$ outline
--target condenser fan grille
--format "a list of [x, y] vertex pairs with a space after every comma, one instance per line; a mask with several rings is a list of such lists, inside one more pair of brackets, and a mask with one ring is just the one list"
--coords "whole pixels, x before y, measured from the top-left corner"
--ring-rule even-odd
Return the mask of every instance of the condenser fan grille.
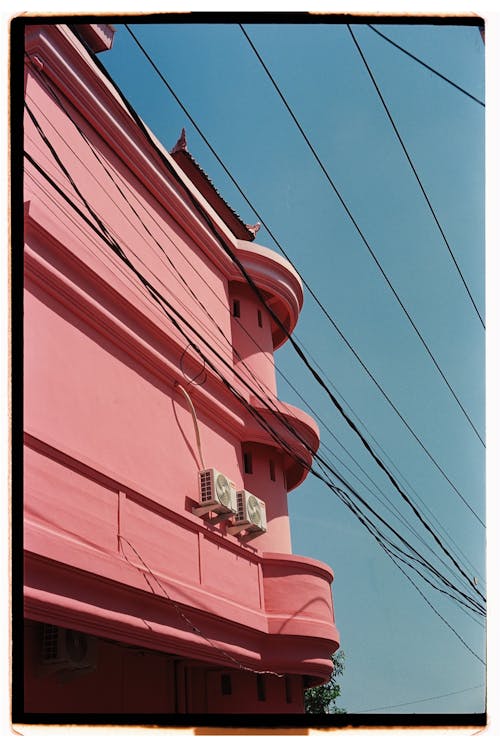
[[57, 660], [58, 654], [58, 629], [56, 626], [49, 624], [44, 624], [43, 631], [42, 654], [44, 661], [53, 661]]
[[70, 630], [66, 630], [66, 649], [72, 661], [76, 663], [82, 662], [86, 657], [88, 653], [88, 643], [87, 636], [81, 632]]
[[216, 493], [219, 500], [222, 505], [229, 507], [231, 503], [230, 487], [228, 479], [224, 475], [220, 474], [216, 477], [215, 485]]
[[249, 495], [247, 502], [247, 511], [248, 519], [254, 524], [260, 527], [262, 523], [262, 519], [261, 508], [258, 499], [253, 495]]

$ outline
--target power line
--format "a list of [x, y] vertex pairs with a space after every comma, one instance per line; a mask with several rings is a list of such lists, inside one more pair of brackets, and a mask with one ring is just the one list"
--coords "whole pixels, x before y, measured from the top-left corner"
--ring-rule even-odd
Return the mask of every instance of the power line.
[[358, 41], [349, 23], [347, 27], [349, 31], [377, 93], [394, 131], [418, 184], [444, 242], [467, 293], [477, 315], [484, 329], [485, 324], [453, 252], [439, 220], [407, 149], [391, 114], [384, 98]]
[[[203, 339], [202, 335], [188, 323], [133, 265], [116, 241], [95, 214], [94, 210], [83, 196], [69, 173], [57, 155], [52, 145], [48, 144], [51, 151], [54, 155], [57, 163], [66, 175], [76, 192], [98, 224], [97, 228], [51, 178], [36, 162], [29, 154], [25, 153], [26, 157], [37, 169], [69, 203], [73, 205], [74, 209], [103, 240], [126, 264], [141, 281], [153, 298], [163, 309], [173, 325], [192, 346], [236, 397], [240, 402], [277, 441], [282, 444], [286, 451], [296, 458], [297, 456], [287, 443], [283, 441], [255, 409], [251, 407], [230, 383], [215, 367], [192, 340], [188, 338], [186, 333], [172, 315], [172, 313], [181, 318], [184, 324], [199, 338]], [[327, 464], [327, 468], [352, 492], [356, 495], [357, 499], [387, 527], [398, 538], [424, 561], [424, 566], [436, 573], [449, 587], [459, 591], [428, 563], [419, 553], [376, 512], [369, 505], [346, 481]], [[232, 367], [205, 340], [205, 343], [218, 360], [230, 368]], [[345, 494], [332, 484], [322, 479], [341, 499]], [[45, 141], [45, 136], [32, 112], [30, 116], [42, 137]], [[307, 469], [311, 470], [317, 476], [322, 477], [309, 465], [304, 463]], [[239, 380], [251, 389], [248, 384], [234, 371]], [[449, 553], [445, 551], [458, 569], [459, 567]], [[296, 438], [301, 438], [285, 423], [286, 427], [293, 432]], [[465, 598], [476, 604], [470, 597], [459, 592]], [[477, 595], [482, 596], [474, 586], [473, 588]], [[463, 571], [459, 569], [464, 577], [468, 580]], [[252, 390], [258, 399], [262, 399]], [[28, 106], [25, 102], [25, 107], [29, 110]], [[463, 602], [453, 597], [456, 601]]]
[[[301, 274], [299, 273], [301, 280], [332, 325], [391, 407], [457, 495], [481, 524], [484, 528], [484, 523], [461, 492], [433, 456], [386, 393], [362, 360], [357, 352], [348, 340], [313, 290]], [[190, 121], [202, 139], [230, 179], [271, 237], [286, 259], [291, 262], [290, 258], [276, 237], [250, 201], [209, 142], [199, 127], [166, 79], [130, 28], [126, 23], [125, 26], [137, 45]], [[119, 90], [107, 71], [94, 54], [94, 60], [101, 70], [115, 86]], [[142, 124], [133, 111], [121, 92], [122, 99], [139, 126], [143, 129]]]
[[[108, 231], [104, 233], [90, 221], [78, 207], [66, 196], [54, 182], [53, 185], [62, 196], [68, 201], [73, 204], [74, 209], [101, 238], [119, 256], [144, 284], [148, 291], [164, 310], [167, 315], [176, 328], [180, 331], [182, 335], [188, 339], [186, 334], [178, 323], [167, 309], [168, 308], [178, 316], [183, 317], [179, 313], [175, 311], [169, 302], [164, 298], [156, 290], [134, 267], [121, 248], [116, 242]], [[209, 360], [205, 357], [206, 362], [217, 374], [226, 385], [235, 395], [238, 399], [257, 419], [261, 418], [255, 408], [251, 408], [228, 381], [221, 375]], [[29, 154], [25, 153], [25, 155], [28, 159], [47, 179], [52, 184], [52, 179], [34, 160]], [[442, 616], [437, 613], [454, 633], [458, 635], [454, 629]], [[342, 500], [343, 497], [342, 492], [330, 485]], [[197, 346], [191, 340], [189, 341], [201, 356], [203, 355]], [[197, 332], [184, 320], [182, 321], [190, 328], [192, 332]], [[472, 651], [460, 636], [459, 637], [467, 648]], [[85, 203], [92, 213], [92, 209], [84, 199]], [[380, 540], [376, 537], [377, 540], [380, 544]], [[426, 597], [420, 592], [425, 599]], [[219, 358], [221, 357], [216, 354]]]
[[366, 25], [373, 31], [392, 45], [430, 71], [434, 74], [442, 79], [485, 108], [485, 103], [451, 80], [405, 49], [370, 24]]
[[485, 447], [485, 442], [455, 392], [425, 340], [416, 325], [386, 273], [352, 213], [329, 174], [311, 142], [296, 117], [287, 101], [265, 63], [243, 26], [239, 24], [242, 31], [249, 43], [256, 56], [297, 127], [319, 166], [355, 228], [362, 241], [393, 294], [398, 304], [411, 325], [445, 383], [447, 387], [482, 444]]
[[[64, 105], [58, 95], [49, 83], [48, 87], [58, 103], [71, 121], [92, 152], [94, 156], [104, 170], [119, 192], [121, 197], [130, 208], [144, 229], [151, 237], [160, 250], [163, 256], [167, 259], [172, 270], [180, 280], [232, 349], [234, 355], [239, 358], [249, 373], [253, 374], [248, 367], [221, 328], [191, 288], [156, 238], [144, 222], [127, 197], [111, 172], [103, 161], [92, 143], [78, 125]], [[358, 467], [367, 477], [392, 506], [393, 505], [362, 467], [337, 438], [323, 420], [310, 406], [284, 374], [280, 370], [280, 373], [300, 398], [324, 426], [341, 447], [351, 458]], [[435, 552], [415, 531], [404, 517], [398, 512], [402, 522], [427, 548], [435, 557], [439, 559]], [[216, 299], [226, 308], [218, 294], [215, 294], [212, 287], [205, 280], [192, 263], [188, 262], [194, 271], [206, 284], [209, 289], [213, 292]], [[181, 250], [150, 213], [147, 211], [175, 249], [181, 255]], [[88, 171], [91, 176], [98, 182], [98, 180], [93, 171], [89, 169], [74, 150], [66, 143], [67, 146], [71, 151], [75, 157]], [[326, 449], [354, 476], [352, 470], [335, 455], [332, 450], [325, 446]], [[111, 200], [133, 227], [133, 224], [120, 207], [110, 195]], [[243, 325], [239, 324], [251, 340], [259, 347], [253, 337]], [[189, 309], [174, 296], [173, 297], [187, 312], [191, 313]], [[258, 379], [255, 380], [266, 397], [266, 392]], [[370, 490], [362, 480], [359, 482], [370, 492]], [[41, 73], [36, 74], [42, 79]], [[378, 496], [373, 497], [380, 501]], [[134, 254], [142, 263], [142, 260]], [[234, 320], [239, 323], [238, 319]]]
[[[133, 266], [128, 259], [124, 254], [123, 251], [116, 242], [99, 219], [98, 219], [93, 210], [83, 196], [79, 191], [73, 180], [67, 171], [64, 166], [55, 152], [54, 148], [48, 144], [48, 145], [56, 160], [56, 161], [66, 174], [75, 191], [83, 201], [89, 211], [94, 217], [99, 225], [99, 229], [97, 229], [93, 226], [79, 209], [74, 205], [75, 210], [88, 222], [95, 231], [101, 233], [101, 236], [103, 239], [120, 257], [141, 280], [152, 296], [158, 303], [160, 298], [162, 303], [167, 305], [172, 311], [175, 311], [167, 301], [154, 288]], [[165, 312], [181, 333], [184, 337], [185, 334], [169, 313]], [[66, 199], [68, 199], [66, 195], [54, 184], [54, 185], [62, 195]], [[187, 320], [183, 320], [192, 331], [199, 335], [186, 321]], [[29, 158], [29, 154], [26, 154], [30, 161], [35, 165], [37, 165], [30, 156]], [[219, 355], [211, 348], [218, 358], [222, 360], [221, 356]], [[231, 385], [229, 385], [233, 393], [237, 394], [234, 389]], [[37, 128], [43, 138], [43, 135], [39, 126]], [[214, 369], [218, 376], [221, 376], [220, 372], [218, 372]], [[37, 166], [37, 167], [43, 174], [45, 172]], [[49, 176], [45, 174], [46, 177], [51, 181]], [[200, 350], [197, 351], [204, 357]], [[34, 116], [30, 113], [32, 120]], [[36, 127], [36, 120], [33, 121]], [[246, 407], [247, 403], [242, 402]], [[193, 344], [191, 340], [189, 344]], [[338, 478], [344, 482], [342, 478]], [[394, 531], [392, 527], [390, 531]], [[477, 593], [476, 589], [473, 590]], [[212, 363], [211, 365], [212, 369], [213, 367]], [[179, 312], [174, 312], [177, 314]], [[227, 364], [228, 364], [224, 361], [223, 362]], [[403, 540], [407, 544], [407, 543]]]
[[355, 714], [359, 713], [360, 714], [389, 709], [405, 706], [417, 704], [419, 703], [432, 701], [468, 692], [479, 689], [484, 689], [484, 685], [479, 685], [460, 690], [429, 697], [407, 702], [381, 706], [360, 711], [350, 712]]
[[[204, 218], [213, 233], [218, 239], [222, 247], [231, 258], [235, 264], [239, 267], [240, 271], [275, 321], [283, 330], [294, 347], [314, 375], [328, 392], [334, 403], [355, 430], [379, 465], [387, 474], [391, 481], [403, 498], [408, 504], [419, 520], [432, 535], [445, 554], [450, 558], [455, 566], [472, 587], [475, 593], [484, 598], [463, 571], [452, 556], [444, 546], [439, 538], [409, 499], [401, 490], [392, 476], [375, 454], [371, 451], [371, 447], [367, 443], [356, 427], [344, 413], [338, 402], [321, 380], [317, 373], [313, 370], [302, 352], [292, 337], [285, 328], [272, 309], [267, 304], [260, 291], [246, 271], [239, 260], [220, 236], [212, 221], [198, 202], [186, 187], [169, 162], [165, 160], [163, 154], [158, 151], [167, 168], [181, 185], [189, 198], [198, 211]], [[57, 162], [66, 174], [75, 191], [84, 202], [88, 210], [92, 215], [92, 210], [79, 191], [69, 173], [60, 160], [51, 144], [47, 141], [47, 145], [53, 154]], [[43, 139], [47, 139], [37, 122], [26, 103], [25, 104], [28, 112]], [[133, 110], [130, 110], [139, 125], [149, 139], [149, 135]], [[225, 363], [221, 356], [217, 354], [217, 357]], [[338, 474], [334, 473], [340, 479], [346, 484], [345, 482]], [[98, 220], [98, 225], [103, 226], [102, 222]], [[374, 511], [365, 503], [369, 510]], [[198, 333], [189, 325], [191, 330]], [[130, 264], [130, 259], [126, 261]], [[129, 106], [128, 102], [124, 101]]]

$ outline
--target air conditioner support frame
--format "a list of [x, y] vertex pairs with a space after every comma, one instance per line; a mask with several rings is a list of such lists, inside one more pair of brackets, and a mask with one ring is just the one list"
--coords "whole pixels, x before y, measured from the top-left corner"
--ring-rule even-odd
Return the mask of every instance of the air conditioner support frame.
[[223, 521], [227, 520], [234, 515], [231, 511], [218, 512], [214, 512], [213, 506], [208, 507], [204, 506], [198, 506], [191, 509], [193, 514], [199, 517], [202, 517], [207, 522], [211, 524], [216, 524]]
[[246, 525], [229, 526], [226, 528], [226, 532], [231, 535], [240, 535], [238, 539], [243, 542], [251, 540], [265, 533], [265, 531], [261, 529], [257, 528], [252, 528], [252, 524]]

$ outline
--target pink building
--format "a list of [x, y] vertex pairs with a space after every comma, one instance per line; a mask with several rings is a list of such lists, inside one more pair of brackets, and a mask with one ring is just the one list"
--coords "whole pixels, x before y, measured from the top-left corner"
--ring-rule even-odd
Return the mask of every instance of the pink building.
[[338, 646], [331, 592], [332, 572], [324, 563], [291, 554], [287, 494], [305, 479], [319, 440], [317, 425], [307, 414], [277, 399], [273, 353], [296, 324], [303, 300], [300, 280], [290, 263], [254, 241], [255, 233], [227, 205], [189, 153], [182, 137], [168, 154], [128, 108], [93, 56], [111, 47], [114, 30], [106, 25], [34, 25], [26, 26], [24, 216], [25, 220], [24, 379], [24, 511], [25, 711], [29, 713], [121, 714], [302, 713], [304, 688], [329, 679], [332, 653]]

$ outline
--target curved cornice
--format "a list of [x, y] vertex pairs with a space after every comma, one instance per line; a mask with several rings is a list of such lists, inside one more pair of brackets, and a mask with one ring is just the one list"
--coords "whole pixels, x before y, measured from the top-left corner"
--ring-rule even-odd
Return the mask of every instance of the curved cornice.
[[213, 232], [186, 195], [185, 189], [195, 197], [232, 251], [236, 251], [236, 239], [224, 223], [147, 126], [143, 123], [145, 134], [131, 115], [115, 89], [67, 27], [61, 25], [43, 26], [28, 26], [25, 45], [35, 76], [46, 76], [51, 86], [71, 102], [81, 116], [114, 152], [124, 164], [210, 259], [229, 277], [233, 272], [232, 261]]
[[[273, 408], [264, 407], [255, 395], [250, 395], [249, 401], [251, 406], [256, 409], [266, 424], [288, 448], [277, 446], [282, 450], [284, 457], [284, 468], [288, 491], [292, 490], [302, 483], [306, 477], [312, 464], [313, 455], [319, 447], [320, 442], [319, 429], [313, 418], [300, 409], [289, 404], [276, 400], [273, 404]], [[244, 441], [262, 443], [276, 448], [277, 443], [272, 433], [258, 424], [254, 418], [249, 417]]]
[[[33, 63], [34, 74], [47, 76], [53, 86], [69, 100], [79, 113], [118, 156], [121, 160], [228, 279], [244, 282], [244, 277], [222, 245], [186, 195], [182, 186], [198, 201], [221, 237], [265, 295], [270, 306], [289, 334], [296, 325], [303, 301], [302, 285], [299, 276], [291, 264], [275, 252], [252, 242], [237, 239], [151, 131], [144, 125], [150, 139], [141, 130], [106, 77], [97, 69], [90, 56], [67, 27], [59, 25], [47, 26], [28, 26], [26, 37], [26, 49]], [[287, 334], [273, 321], [272, 326], [273, 341], [275, 350], [287, 340]]]
[[[275, 349], [279, 348], [287, 339], [286, 331], [289, 335], [296, 326], [303, 302], [303, 291], [300, 277], [294, 268], [289, 262], [276, 252], [253, 242], [238, 240], [237, 258], [241, 263], [245, 270], [265, 296], [268, 304], [283, 326], [286, 332], [271, 318], [273, 345]], [[230, 280], [246, 282], [240, 270], [234, 266]]]

